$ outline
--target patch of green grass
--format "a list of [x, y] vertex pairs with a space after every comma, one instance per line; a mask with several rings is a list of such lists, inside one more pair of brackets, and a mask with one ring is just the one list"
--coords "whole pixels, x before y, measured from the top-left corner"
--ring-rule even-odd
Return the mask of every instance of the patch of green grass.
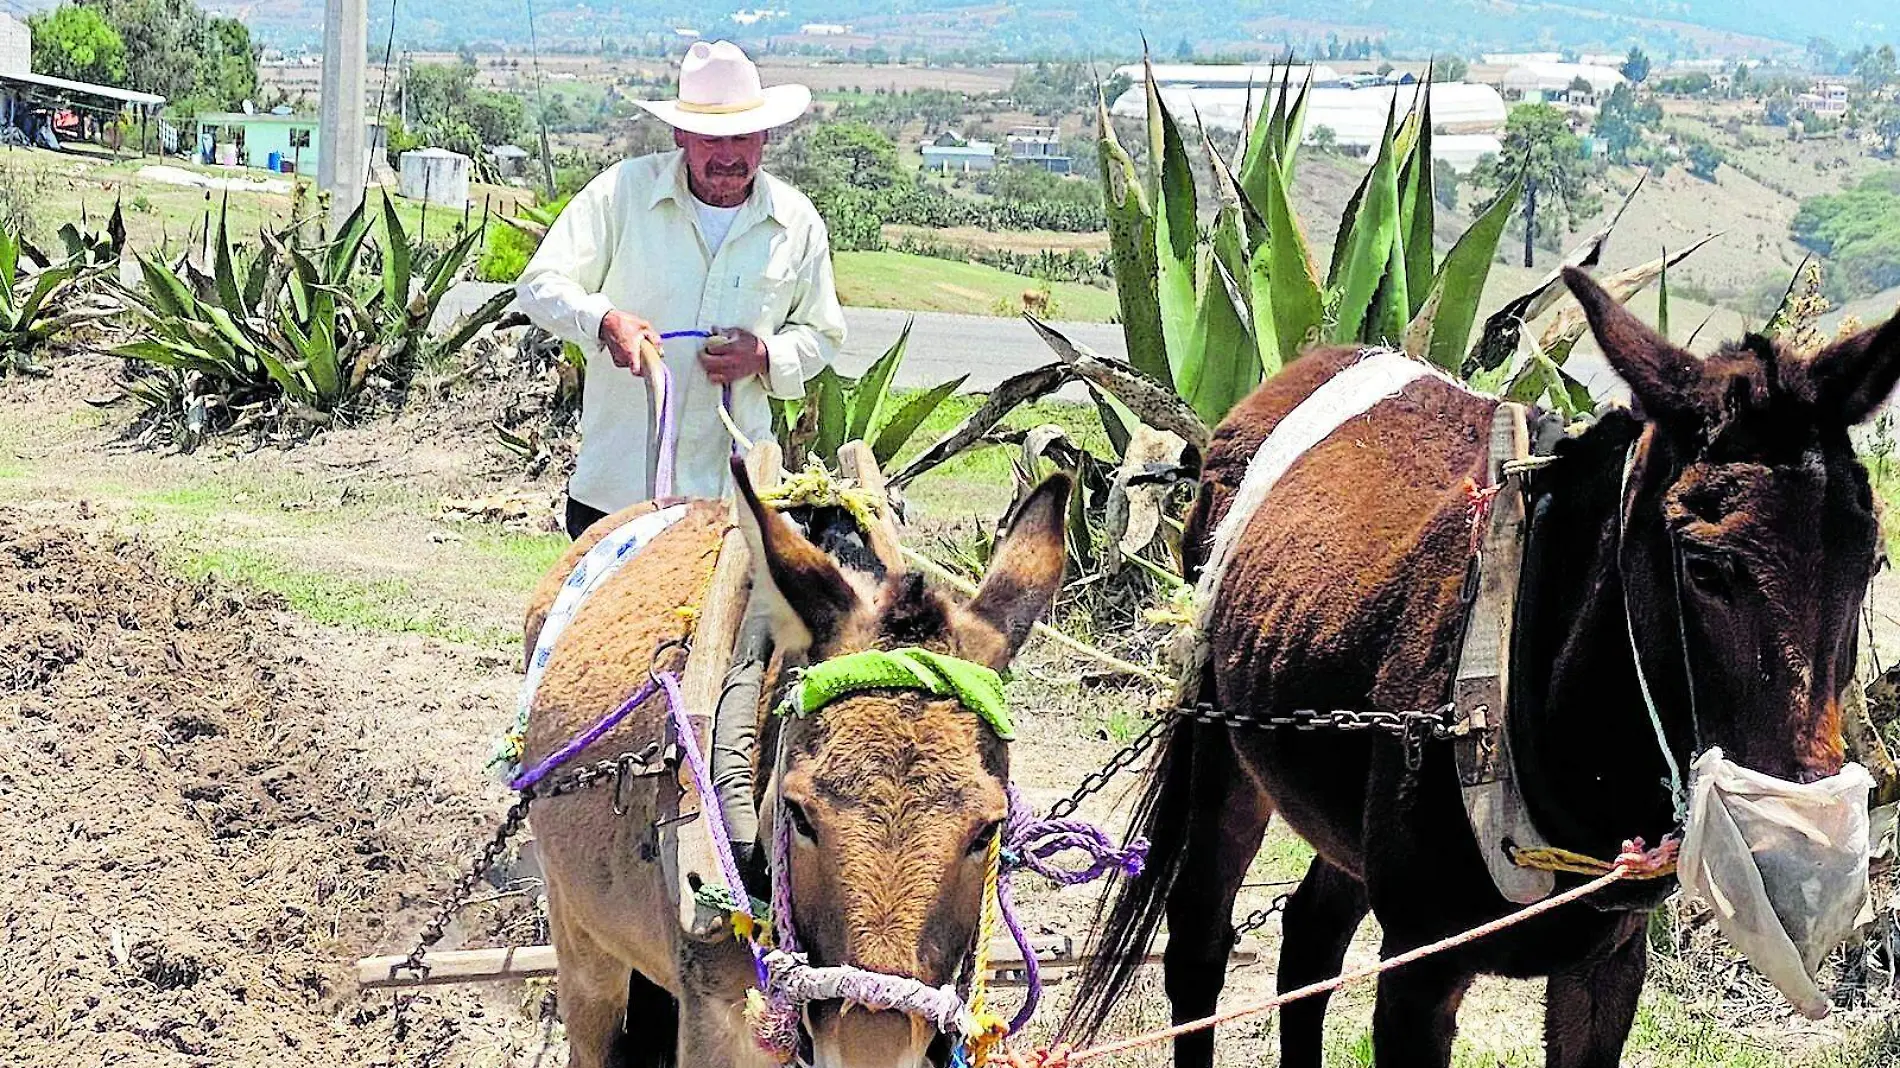
[[[838, 292], [842, 303], [852, 306], [932, 311], [977, 315], [1017, 314], [1023, 290], [1042, 286], [1038, 280], [979, 264], [890, 251], [836, 253], [833, 258]], [[1111, 290], [1085, 285], [1059, 282], [1049, 286], [1054, 303], [1047, 318], [1072, 321], [1109, 322], [1118, 314], [1117, 298]]]
[[486, 571], [496, 584], [519, 589], [526, 595], [552, 567], [571, 544], [565, 535], [556, 533], [528, 534], [499, 531], [492, 527], [472, 524], [456, 524], [456, 529], [465, 539], [465, 545], [494, 566]]
[[464, 643], [506, 648], [518, 640], [516, 634], [499, 627], [477, 627], [446, 619], [424, 605], [409, 583], [396, 580], [366, 582], [300, 568], [254, 550], [227, 547], [185, 552], [176, 564], [182, 572], [194, 578], [211, 575], [282, 597], [290, 609], [320, 624], [386, 632], [423, 634]]
[[[979, 514], [993, 518], [1010, 500], [1013, 460], [1018, 451], [1003, 446], [979, 446], [968, 450], [927, 473], [908, 489], [909, 496], [927, 510], [951, 514]], [[1096, 409], [1090, 404], [1053, 400], [1042, 400], [1019, 406], [1004, 419], [1000, 426], [1027, 429], [1050, 423], [1062, 427], [1076, 444], [1100, 458], [1112, 460], [1114, 454]], [[985, 399], [980, 393], [949, 397], [922, 425], [890, 469], [895, 470], [928, 448], [974, 412]]]
[[1102, 728], [1111, 740], [1118, 744], [1125, 744], [1131, 741], [1145, 729], [1149, 719], [1141, 710], [1124, 707], [1115, 707], [1103, 719]]
[[1699, 1012], [1667, 992], [1652, 987], [1645, 989], [1627, 1045], [1628, 1052], [1640, 1054], [1640, 1062], [1653, 1068], [1707, 1068], [1718, 1065], [1724, 1068], [1783, 1068], [1790, 1063], [1786, 1054], [1746, 1042], [1730, 1027], [1711, 1015]]
[[197, 516], [210, 516], [228, 510], [232, 502], [233, 492], [230, 487], [212, 481], [199, 481], [138, 495], [140, 501], [155, 508]]
[[[1250, 884], [1271, 883], [1293, 883], [1303, 878], [1314, 856], [1312, 848], [1281, 820], [1276, 819], [1270, 825], [1261, 849], [1250, 866], [1246, 882]], [[1273, 894], [1292, 891], [1292, 885], [1272, 887]]]

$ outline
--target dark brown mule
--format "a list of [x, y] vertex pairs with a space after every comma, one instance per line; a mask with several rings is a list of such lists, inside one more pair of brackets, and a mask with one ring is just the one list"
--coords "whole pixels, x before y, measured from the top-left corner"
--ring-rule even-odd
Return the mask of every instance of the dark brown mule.
[[[1720, 745], [1736, 762], [1803, 782], [1836, 772], [1843, 763], [1838, 696], [1853, 674], [1857, 614], [1874, 560], [1876, 524], [1869, 484], [1846, 433], [1880, 404], [1900, 375], [1900, 318], [1806, 358], [1754, 336], [1703, 361], [1658, 338], [1580, 272], [1566, 273], [1601, 346], [1638, 402], [1563, 444], [1532, 492], [1532, 554], [1522, 581], [1511, 733], [1535, 822], [1553, 844], [1609, 859], [1627, 837], [1659, 841], [1674, 825], [1664, 762], [1639, 689], [1635, 646], [1680, 767], [1701, 747]], [[1135, 821], [1153, 844], [1148, 869], [1116, 892], [1072, 1022], [1099, 1028], [1165, 915], [1171, 929], [1164, 976], [1177, 1021], [1210, 1015], [1223, 984], [1236, 892], [1275, 810], [1319, 853], [1285, 910], [1278, 984], [1283, 991], [1338, 974], [1351, 936], [1370, 908], [1382, 926], [1387, 957], [1511, 912], [1485, 872], [1459, 798], [1449, 747], [1428, 744], [1421, 769], [1408, 773], [1399, 740], [1370, 734], [1181, 725], [1172, 731]], [[1203, 697], [1226, 709], [1432, 709], [1444, 701], [1464, 618], [1459, 595], [1469, 551], [1465, 478], [1483, 478], [1491, 402], [1428, 376], [1339, 429], [1287, 471], [1245, 530], [1217, 603]], [[1645, 976], [1645, 914], [1675, 882], [1668, 880], [1614, 891], [1381, 977], [1372, 1031], [1378, 1067], [1448, 1065], [1460, 1001], [1476, 974], [1548, 978], [1545, 1054], [1550, 1068], [1615, 1068]], [[1215, 434], [1187, 542], [1202, 553], [1260, 441], [1313, 389], [1359, 357], [1354, 350], [1312, 352], [1241, 404]], [[1310, 998], [1283, 1010], [1282, 1068], [1319, 1068], [1325, 998]], [[1207, 1031], [1177, 1040], [1177, 1065], [1210, 1066], [1214, 1039]]]

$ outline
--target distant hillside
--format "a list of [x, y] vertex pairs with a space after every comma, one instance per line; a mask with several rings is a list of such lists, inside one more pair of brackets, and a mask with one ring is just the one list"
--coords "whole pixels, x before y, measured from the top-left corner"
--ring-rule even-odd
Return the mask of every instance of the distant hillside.
[[[1889, 0], [1836, 0], [1827, 4], [1795, 4], [1780, 0], [1571, 0], [1547, 3], [1510, 0], [1285, 0], [1268, 6], [1240, 0], [1139, 0], [1115, 5], [1076, 0], [975, 4], [962, 0], [671, 0], [543, 0], [533, 6], [542, 48], [596, 46], [604, 37], [632, 43], [652, 34], [656, 43], [678, 26], [745, 40], [795, 33], [806, 23], [838, 23], [892, 50], [906, 46], [936, 54], [966, 50], [978, 53], [1125, 56], [1137, 50], [1144, 31], [1157, 51], [1171, 53], [1184, 41], [1205, 52], [1324, 40], [1329, 31], [1386, 40], [1396, 50], [1462, 52], [1526, 48], [1623, 48], [1639, 42], [1656, 54], [1709, 55], [1802, 45], [1811, 37], [1826, 36], [1845, 46], [1900, 38], [1900, 17]], [[397, 47], [525, 47], [528, 0], [398, 0]], [[211, 3], [241, 16], [267, 41], [281, 45], [312, 44], [319, 37], [323, 0], [258, 0], [236, 3]], [[787, 10], [788, 15], [740, 27], [728, 16], [746, 8]], [[371, 0], [371, 40], [380, 44], [388, 31], [388, 6]]]

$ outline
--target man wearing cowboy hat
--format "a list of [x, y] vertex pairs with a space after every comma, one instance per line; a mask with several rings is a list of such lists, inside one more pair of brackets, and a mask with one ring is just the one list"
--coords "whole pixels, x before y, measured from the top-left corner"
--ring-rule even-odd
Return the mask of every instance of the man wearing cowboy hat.
[[658, 348], [673, 379], [678, 443], [673, 485], [677, 495], [718, 497], [730, 493], [729, 435], [718, 413], [723, 388], [730, 387], [731, 415], [739, 430], [754, 441], [773, 434], [767, 397], [802, 397], [805, 382], [835, 356], [846, 331], [834, 288], [827, 231], [808, 198], [759, 168], [769, 130], [795, 120], [809, 108], [810, 92], [804, 85], [761, 86], [759, 71], [735, 44], [695, 42], [682, 61], [677, 100], [641, 101], [642, 108], [673, 127], [677, 151], [621, 161], [594, 179], [559, 216], [518, 282], [518, 302], [532, 321], [586, 353], [581, 449], [569, 487], [567, 525], [574, 537], [596, 520], [647, 496], [649, 419], [639, 353], [644, 342]]

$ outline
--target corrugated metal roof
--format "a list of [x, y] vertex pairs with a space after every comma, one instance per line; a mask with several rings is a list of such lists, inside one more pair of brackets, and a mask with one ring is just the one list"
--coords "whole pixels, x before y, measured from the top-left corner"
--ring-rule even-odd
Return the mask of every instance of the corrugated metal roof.
[[0, 82], [13, 82], [49, 88], [55, 88], [85, 95], [117, 100], [130, 104], [141, 104], [149, 106], [158, 106], [166, 103], [166, 98], [160, 95], [30, 73], [19, 72], [15, 73], [0, 73]]

